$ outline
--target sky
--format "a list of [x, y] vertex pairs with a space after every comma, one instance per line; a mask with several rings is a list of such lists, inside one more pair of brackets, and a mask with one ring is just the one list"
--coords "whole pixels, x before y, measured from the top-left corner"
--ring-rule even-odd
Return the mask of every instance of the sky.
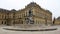
[[17, 10], [25, 8], [25, 5], [26, 7], [28, 3], [29, 4], [31, 2], [37, 2], [35, 3], [39, 4], [39, 6], [40, 6], [44, 9], [50, 10], [51, 13], [52, 11], [52, 17], [54, 18], [55, 17], [56, 18], [60, 16], [60, 0], [0, 0], [0, 8], [11, 10], [12, 9], [16, 9]]

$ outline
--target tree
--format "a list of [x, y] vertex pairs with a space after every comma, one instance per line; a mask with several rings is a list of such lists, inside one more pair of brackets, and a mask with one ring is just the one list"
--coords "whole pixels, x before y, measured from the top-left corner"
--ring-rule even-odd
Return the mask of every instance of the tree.
[[53, 23], [54, 25], [55, 23], [55, 18], [54, 16]]

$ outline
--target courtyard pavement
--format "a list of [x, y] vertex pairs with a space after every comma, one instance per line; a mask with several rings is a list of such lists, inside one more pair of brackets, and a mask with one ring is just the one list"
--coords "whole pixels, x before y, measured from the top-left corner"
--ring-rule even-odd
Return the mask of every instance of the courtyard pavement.
[[[50, 27], [55, 28], [57, 28], [57, 30], [51, 31], [16, 31], [6, 30], [2, 28], [10, 27], [14, 27], [12, 26], [0, 26], [0, 34], [60, 34], [60, 25], [55, 25], [57, 26], [50, 26]], [[48, 27], [48, 28], [49, 28], [49, 27]]]

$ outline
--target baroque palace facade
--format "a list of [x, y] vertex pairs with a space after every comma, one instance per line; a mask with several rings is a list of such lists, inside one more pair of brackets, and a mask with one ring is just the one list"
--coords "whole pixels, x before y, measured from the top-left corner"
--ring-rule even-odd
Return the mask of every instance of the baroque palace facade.
[[21, 24], [37, 24], [42, 25], [43, 24], [47, 25], [48, 24], [52, 24], [52, 13], [48, 10], [46, 10], [42, 8], [37, 4], [33, 2], [32, 2], [29, 4], [23, 9], [17, 11], [13, 9], [13, 10], [0, 9], [0, 24], [6, 25], [10, 25]]

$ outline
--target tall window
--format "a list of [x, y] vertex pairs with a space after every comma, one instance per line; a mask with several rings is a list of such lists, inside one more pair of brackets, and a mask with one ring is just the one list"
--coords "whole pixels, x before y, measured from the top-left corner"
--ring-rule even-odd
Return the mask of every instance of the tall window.
[[32, 12], [33, 11], [29, 10], [29, 16], [32, 16]]

